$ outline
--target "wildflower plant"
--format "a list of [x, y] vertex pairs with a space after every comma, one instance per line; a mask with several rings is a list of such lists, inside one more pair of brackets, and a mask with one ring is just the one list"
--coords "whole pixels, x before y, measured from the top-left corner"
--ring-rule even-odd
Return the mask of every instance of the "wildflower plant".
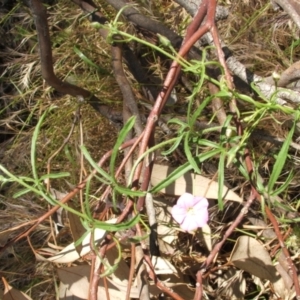
[[[217, 181], [218, 186], [214, 197], [206, 196], [211, 199], [216, 199], [216, 210], [223, 211], [225, 204], [227, 173], [234, 170], [231, 182], [232, 187], [236, 186], [243, 203], [243, 208], [227, 230], [225, 225], [220, 235], [220, 242], [214, 246], [205, 262], [205, 268], [199, 267], [199, 276], [197, 275], [197, 289], [194, 299], [200, 299], [200, 290], [203, 286], [201, 277], [211, 264], [222, 246], [242, 221], [254, 201], [260, 203], [263, 212], [269, 219], [275, 229], [286, 260], [292, 273], [298, 274], [287, 251], [276, 220], [270, 209], [277, 204], [275, 197], [286, 196], [293, 181], [294, 170], [284, 177], [290, 157], [290, 148], [300, 117], [299, 109], [277, 103], [277, 92], [270, 98], [261, 93], [253, 83], [252, 88], [256, 93], [256, 98], [241, 94], [238, 88], [232, 87], [232, 79], [224, 58], [214, 21], [214, 13], [206, 14], [211, 23], [187, 35], [181, 48], [176, 52], [170, 40], [161, 35], [157, 35], [161, 46], [121, 30], [123, 24], [118, 18], [129, 9], [134, 10], [132, 5], [121, 8], [114, 21], [101, 23], [97, 20], [92, 27], [95, 31], [100, 29], [109, 44], [113, 53], [120, 51], [122, 43], [125, 47], [123, 53], [130, 50], [134, 43], [143, 45], [154, 56], [158, 54], [172, 60], [172, 64], [156, 100], [148, 113], [144, 127], [138, 128], [139, 111], [135, 101], [129, 101], [132, 93], [123, 94], [124, 108], [123, 128], [119, 132], [113, 147], [101, 158], [98, 153], [91, 153], [82, 130], [79, 150], [81, 159], [81, 168], [87, 176], [77, 184], [69, 194], [59, 201], [50, 194], [50, 181], [54, 187], [71, 175], [67, 172], [52, 173], [49, 166], [45, 175], [37, 166], [40, 156], [38, 152], [39, 134], [43, 129], [43, 122], [48, 115], [47, 110], [40, 116], [32, 137], [31, 157], [32, 177], [14, 175], [0, 164], [0, 182], [4, 183], [13, 181], [24, 187], [13, 196], [18, 197], [33, 193], [48, 203], [51, 208], [48, 213], [36, 220], [29, 229], [9, 242], [16, 242], [25, 237], [44, 220], [61, 208], [76, 216], [79, 220], [75, 225], [82, 226], [86, 233], [74, 239], [74, 248], [81, 245], [87, 236], [90, 237], [89, 248], [93, 255], [89, 292], [89, 297], [97, 295], [99, 278], [113, 274], [121, 262], [121, 242], [115, 236], [115, 232], [121, 233], [122, 238], [131, 245], [131, 268], [127, 286], [127, 299], [137, 297], [130, 297], [131, 283], [134, 279], [136, 260], [142, 257], [149, 267], [149, 276], [162, 291], [175, 299], [183, 299], [160, 282], [154, 273], [158, 270], [152, 265], [148, 252], [153, 256], [154, 243], [151, 244], [148, 251], [139, 251], [140, 244], [147, 250], [147, 246], [143, 240], [148, 237], [148, 227], [155, 228], [155, 209], [147, 208], [147, 218], [141, 217], [144, 212], [146, 194], [155, 195], [189, 174], [195, 178], [203, 173], [203, 164], [212, 164], [216, 167], [215, 176], [208, 176], [212, 183]], [[270, 153], [267, 159], [274, 162], [266, 180], [260, 177], [260, 165], [257, 158], [260, 154], [251, 143], [251, 139], [259, 126], [267, 119], [279, 123], [276, 118], [281, 114], [293, 121], [284, 140], [274, 156]], [[182, 230], [189, 233], [205, 227], [209, 221], [208, 200], [199, 193], [191, 194], [183, 191], [174, 195], [181, 195], [171, 210], [172, 216]], [[180, 105], [185, 105], [184, 110], [170, 118], [166, 118], [167, 124], [173, 133], [171, 138], [157, 138], [157, 126], [171, 91], [176, 91], [179, 74], [183, 74], [191, 82], [188, 94]], [[176, 152], [180, 153], [181, 160], [173, 171], [168, 173], [155, 185], [152, 181], [151, 166], [156, 163], [153, 158], [154, 152], [158, 152], [168, 160], [178, 156]], [[196, 56], [191, 60], [187, 54], [192, 54], [190, 41], [197, 40], [208, 30], [213, 35], [214, 45], [201, 49], [201, 57]], [[84, 56], [79, 47], [74, 46], [74, 52], [87, 64], [101, 71], [93, 61]], [[117, 248], [118, 258], [112, 266], [106, 263], [106, 258], [113, 246]], [[80, 194], [81, 212], [65, 204], [73, 197]], [[83, 92], [88, 95], [85, 100], [95, 105], [93, 94], [82, 89], [76, 95], [78, 88], [69, 95], [75, 96]], [[124, 72], [117, 72], [116, 61], [122, 61], [112, 54], [113, 68], [117, 82]], [[216, 4], [215, 0], [202, 0], [204, 9], [207, 5], [214, 12]], [[42, 29], [48, 28], [37, 23], [36, 27], [39, 32], [39, 39], [45, 43], [51, 40], [45, 41]], [[124, 77], [119, 85], [132, 92]], [[210, 53], [218, 51], [218, 60], [212, 60]], [[218, 80], [210, 71], [219, 69]], [[95, 236], [98, 231], [101, 231], [101, 244]], [[97, 199], [97, 205], [95, 209], [91, 204], [91, 199]], [[52, 53], [43, 53], [45, 47], [39, 52], [47, 58]], [[108, 218], [111, 222], [113, 213], [116, 217], [115, 223], [107, 223]], [[95, 8], [90, 14], [100, 14], [100, 10]], [[194, 180], [193, 185], [201, 186], [200, 180]], [[223, 112], [222, 121], [218, 120], [219, 112]], [[295, 286], [299, 285], [297, 278], [293, 278]], [[241, 180], [233, 177], [239, 172]], [[208, 82], [214, 89], [205, 88]], [[95, 192], [96, 188], [101, 192], [100, 196]], [[35, 15], [39, 14], [42, 9], [37, 9]], [[89, 173], [85, 171], [87, 166], [91, 169]], [[125, 117], [128, 113], [136, 117]], [[223, 104], [217, 105], [216, 98]], [[203, 189], [211, 188], [208, 183]], [[296, 295], [300, 297], [300, 287]], [[106, 209], [99, 210], [102, 204]], [[34, 4], [41, 1], [30, 1]], [[124, 206], [121, 212], [117, 209]], [[151, 237], [155, 235], [154, 228]], [[252, 273], [246, 267], [245, 271]], [[36, 19], [42, 20], [45, 16]], [[95, 157], [100, 159], [97, 163]]]
[[209, 218], [208, 211], [208, 203], [207, 199], [203, 197], [195, 196], [189, 193], [184, 193], [178, 200], [176, 205], [173, 207], [171, 212], [173, 217], [180, 225], [181, 229], [186, 230], [184, 231], [190, 232], [196, 230], [197, 228], [201, 228], [207, 224]]

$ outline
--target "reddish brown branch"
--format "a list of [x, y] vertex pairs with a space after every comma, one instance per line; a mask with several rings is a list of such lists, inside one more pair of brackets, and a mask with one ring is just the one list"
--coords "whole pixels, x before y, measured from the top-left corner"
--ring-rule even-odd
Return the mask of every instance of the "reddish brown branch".
[[[232, 78], [226, 64], [214, 18], [215, 18], [216, 0], [203, 0], [199, 8], [198, 13], [188, 29], [187, 35], [182, 46], [179, 51], [178, 56], [185, 57], [188, 52], [197, 40], [209, 31], [212, 35], [217, 52], [219, 61], [223, 68], [225, 73], [225, 79], [229, 89], [233, 89]], [[63, 92], [69, 91], [68, 94], [89, 98], [94, 97], [90, 93], [80, 88], [61, 81], [54, 75], [50, 42], [45, 10], [38, 0], [31, 0], [32, 9], [35, 15], [41, 50], [41, 59], [43, 76], [48, 83], [57, 89]], [[155, 127], [159, 116], [165, 104], [168, 97], [177, 81], [180, 71], [180, 66], [177, 61], [174, 61], [166, 77], [163, 88], [159, 94], [152, 110], [149, 116], [145, 130], [140, 136], [142, 139], [139, 154], [142, 155], [151, 145]], [[216, 244], [205, 262], [202, 270], [197, 273], [197, 279], [198, 285], [194, 299], [200, 299], [202, 294], [201, 274], [208, 268], [226, 240], [241, 221], [255, 199], [260, 201], [260, 196], [252, 179], [253, 172], [251, 159], [247, 148], [244, 159], [250, 179], [251, 189], [251, 194], [242, 210], [236, 219], [227, 230], [224, 236], [220, 242]], [[297, 297], [300, 297], [300, 292], [296, 269], [285, 245], [276, 219], [269, 208], [265, 205], [266, 213], [273, 226], [284, 254], [291, 270], [295, 287]], [[175, 295], [161, 284], [155, 274], [149, 256], [145, 255], [145, 260], [148, 264], [150, 268], [149, 274], [159, 287], [167, 293], [176, 299], [182, 299], [177, 295]], [[128, 18], [134, 18], [136, 23], [140, 22], [139, 14], [135, 9], [127, 8], [124, 12]], [[134, 175], [134, 188], [138, 188], [138, 183], [141, 176], [142, 164], [140, 164], [137, 169]], [[134, 202], [130, 200], [122, 214], [118, 219], [120, 222], [130, 211]], [[238, 135], [243, 136], [243, 130], [238, 118], [234, 116]], [[233, 98], [230, 106], [231, 112], [235, 113], [236, 109], [236, 104]], [[116, 5], [121, 5], [119, 9], [124, 6], [122, 1], [109, 0]], [[146, 169], [143, 175], [148, 179], [151, 173], [151, 169]], [[139, 209], [143, 208], [144, 204], [140, 198]], [[148, 186], [145, 184], [141, 189], [146, 190]], [[120, 165], [118, 172], [123, 168]], [[206, 16], [203, 26], [201, 24]], [[132, 154], [127, 153], [127, 158]], [[108, 247], [104, 248], [104, 254]], [[124, 159], [123, 164], [125, 163], [126, 159]], [[83, 94], [83, 90], [87, 93]], [[46, 54], [44, 57], [42, 53]]]
[[[188, 32], [190, 38], [186, 41], [179, 52], [182, 56], [186, 50], [184, 46], [189, 47], [191, 43], [194, 43], [194, 39], [195, 37], [199, 38], [199, 33], [202, 35], [209, 30], [211, 32], [217, 51], [219, 60], [225, 72], [225, 78], [229, 89], [233, 89], [232, 77], [230, 74], [227, 66], [225, 60], [214, 19], [216, 7], [216, 1], [214, 0], [207, 1], [203, 0], [198, 11], [197, 18], [190, 26]], [[214, 258], [219, 251], [226, 240], [241, 221], [255, 199], [260, 201], [260, 195], [251, 179], [251, 186], [252, 193], [241, 212], [236, 219], [227, 230], [221, 241], [215, 245], [213, 249], [203, 265], [204, 269], [203, 269], [197, 273], [197, 281], [199, 285], [196, 290], [195, 299], [201, 299], [201, 274], [212, 262]], [[265, 206], [266, 213], [273, 226], [276, 233], [282, 249], [285, 255], [291, 270], [297, 296], [300, 296], [299, 284], [297, 276], [297, 271], [294, 265], [287, 249], [285, 246], [277, 221], [267, 206]], [[252, 177], [253, 169], [251, 159], [247, 148], [245, 151], [245, 161], [250, 180]], [[238, 135], [243, 136], [243, 130], [239, 119], [234, 115], [234, 119], [236, 123], [237, 131]], [[203, 15], [206, 10], [207, 5], [207, 18], [204, 24], [193, 34], [193, 32], [199, 23], [199, 20], [203, 20]], [[231, 112], [236, 113], [236, 104], [235, 100], [231, 100]], [[174, 83], [172, 80], [166, 84], [168, 90]], [[181, 69], [176, 62], [172, 64], [174, 68]]]
[[[101, 272], [104, 270], [103, 265], [101, 261], [105, 258], [105, 254], [110, 240], [111, 239], [109, 235], [108, 235], [105, 240], [104, 244], [103, 245], [100, 249], [99, 254], [98, 252], [99, 257], [97, 257], [97, 253], [93, 250], [94, 255], [93, 260], [94, 261], [92, 265], [91, 271], [92, 277], [91, 275], [90, 282], [89, 299], [92, 300], [97, 300], [98, 298], [98, 287], [100, 279]], [[106, 287], [106, 293], [107, 299], [111, 299], [109, 297], [108, 289]], [[93, 247], [92, 242], [93, 238], [91, 238], [91, 249], [93, 249]], [[104, 281], [107, 279], [103, 278]], [[105, 282], [104, 283], [105, 286]]]
[[171, 297], [176, 300], [184, 300], [181, 296], [176, 293], [171, 289], [164, 285], [164, 283], [159, 280], [156, 275], [154, 269], [149, 255], [144, 255], [144, 260], [148, 267], [148, 272], [149, 276], [155, 283], [158, 288]]
[[194, 300], [201, 300], [202, 298], [203, 293], [202, 274], [200, 271], [198, 271], [196, 277], [196, 289], [195, 293]]
[[203, 264], [201, 268], [202, 273], [206, 271], [206, 270], [213, 261], [215, 257], [221, 249], [226, 240], [227, 240], [234, 230], [240, 223], [243, 219], [246, 214], [247, 214], [248, 210], [252, 204], [256, 197], [253, 193], [248, 199], [246, 203], [241, 211], [237, 217], [229, 227], [224, 234], [223, 238], [214, 246], [212, 250]]
[[136, 250], [135, 244], [132, 243], [131, 246], [131, 254], [130, 271], [128, 281], [128, 286], [127, 288], [125, 300], [130, 300], [130, 293], [133, 279], [135, 270], [135, 248]]
[[[26, 237], [40, 224], [55, 212], [62, 206], [58, 205], [55, 205], [57, 206], [52, 207], [49, 211], [37, 219], [29, 222], [26, 222], [22, 227], [24, 226], [31, 225], [30, 228], [29, 228], [11, 240], [4, 246], [0, 248], [0, 252], [2, 251], [16, 242], [25, 237]], [[61, 203], [65, 204], [66, 203], [76, 195], [80, 190], [84, 188], [86, 184], [97, 172], [96, 170], [93, 170], [91, 174], [82, 182], [78, 184], [76, 188], [65, 196], [64, 198], [60, 200], [60, 204]], [[98, 163], [98, 166], [101, 167], [111, 155], [112, 154], [112, 150], [110, 150], [104, 155]], [[137, 138], [135, 138], [123, 144], [120, 148], [120, 150], [122, 150], [130, 146], [135, 144], [137, 140]], [[125, 217], [127, 215], [124, 215], [122, 219], [120, 219], [117, 223], [122, 221]], [[17, 229], [21, 228], [21, 226], [17, 226], [16, 230]]]
[[191, 23], [187, 28], [186, 37], [185, 35], [184, 44], [185, 42], [185, 41], [190, 39], [190, 38], [197, 30], [200, 26], [204, 19], [207, 13], [208, 4], [206, 0], [199, 8], [196, 14]]
[[268, 206], [265, 206], [265, 210], [267, 215], [273, 226], [278, 239], [279, 243], [288, 263], [291, 277], [292, 277], [294, 285], [297, 298], [298, 299], [300, 299], [300, 290], [298, 277], [297, 270], [291, 258], [288, 250], [286, 246], [285, 247], [284, 239], [280, 231], [277, 220], [276, 219], [272, 213]]

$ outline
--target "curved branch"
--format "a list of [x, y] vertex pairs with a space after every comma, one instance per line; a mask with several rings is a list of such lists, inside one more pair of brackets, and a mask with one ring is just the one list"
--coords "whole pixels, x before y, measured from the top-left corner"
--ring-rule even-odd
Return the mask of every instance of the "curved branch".
[[35, 21], [39, 44], [40, 52], [41, 65], [42, 75], [44, 79], [47, 83], [58, 91], [64, 94], [68, 94], [72, 96], [77, 97], [80, 101], [85, 100], [97, 111], [110, 120], [114, 122], [120, 122], [122, 119], [121, 113], [112, 111], [112, 109], [105, 105], [99, 104], [102, 102], [97, 97], [90, 92], [82, 88], [77, 86], [61, 80], [55, 75], [53, 67], [53, 62], [51, 45], [49, 31], [48, 26], [46, 9], [43, 5], [40, 0], [30, 0], [30, 5]]
[[296, 103], [300, 103], [300, 93], [296, 91], [286, 89], [278, 88], [277, 90], [275, 86], [266, 82], [263, 77], [256, 75], [251, 72], [233, 56], [231, 56], [225, 60], [230, 70], [243, 81], [250, 85], [251, 83], [255, 83], [257, 87], [266, 98], [270, 99], [276, 91], [276, 103], [283, 105], [286, 104], [287, 100]]
[[178, 47], [181, 43], [182, 42], [182, 38], [173, 31], [166, 26], [159, 22], [146, 17], [144, 15], [140, 14], [138, 10], [137, 10], [133, 7], [128, 7], [128, 5], [125, 1], [121, 0], [106, 0], [106, 2], [113, 6], [118, 11], [122, 9], [127, 5], [127, 8], [123, 10], [122, 14], [130, 21], [139, 27], [147, 30], [154, 33], [158, 33], [168, 38], [171, 42], [174, 47]]
[[277, 84], [278, 87], [285, 87], [294, 82], [300, 79], [300, 61], [298, 61], [290, 66], [290, 67], [283, 72], [282, 73], [279, 80]]
[[124, 72], [122, 64], [122, 54], [121, 45], [116, 45], [111, 47], [112, 59], [112, 64], [115, 78], [119, 86], [123, 96], [123, 105], [126, 111], [129, 111], [132, 116], [133, 114], [136, 118], [135, 125], [135, 130], [138, 136], [142, 133], [143, 129], [142, 123], [138, 108], [135, 99], [134, 95], [127, 79]]
[[[232, 73], [246, 83], [250, 85], [254, 82], [257, 87], [266, 98], [270, 99], [276, 91], [276, 103], [283, 105], [288, 101], [296, 103], [300, 103], [300, 92], [294, 91], [287, 89], [276, 89], [276, 86], [264, 80], [264, 78], [254, 74], [250, 71], [232, 55], [230, 51], [227, 47], [224, 42], [220, 39], [223, 50], [226, 56], [226, 64]], [[205, 40], [207, 45], [214, 45], [214, 41], [212, 36], [210, 32], [207, 32], [202, 38], [202, 40]], [[191, 14], [195, 14], [195, 9], [186, 10]], [[283, 1], [279, 0], [276, 0], [278, 3]], [[278, 85], [279, 88], [283, 85]], [[191, 7], [192, 3], [188, 6]], [[289, 1], [295, 1], [291, 0]]]
[[[128, 67], [130, 71], [136, 80], [141, 84], [143, 92], [146, 98], [153, 102], [156, 98], [159, 92], [156, 85], [149, 84], [149, 79], [144, 69], [140, 63], [137, 57], [126, 42], [122, 43], [123, 57], [124, 61]], [[105, 23], [110, 21], [106, 17], [102, 15], [97, 6], [92, 0], [71, 0], [76, 4], [85, 12], [91, 15], [90, 21], [97, 22], [104, 25]], [[105, 29], [99, 29], [100, 33], [105, 40], [108, 35], [108, 31]]]
[[294, 0], [273, 0], [273, 2], [274, 2], [280, 6], [292, 19], [295, 23], [300, 30], [300, 3]]
[[[173, 0], [186, 10], [189, 14], [193, 16], [194, 15], [197, 13], [198, 8], [202, 2], [202, 0]], [[228, 17], [229, 13], [229, 12], [228, 8], [224, 7], [225, 6], [218, 5], [216, 11], [215, 19], [216, 21], [225, 19]]]

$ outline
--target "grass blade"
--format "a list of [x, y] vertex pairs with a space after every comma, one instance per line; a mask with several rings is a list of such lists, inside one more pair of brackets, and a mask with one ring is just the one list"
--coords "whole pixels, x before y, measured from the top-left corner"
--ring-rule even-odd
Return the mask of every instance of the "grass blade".
[[296, 124], [296, 121], [295, 121], [290, 131], [289, 132], [287, 137], [278, 155], [272, 171], [268, 185], [268, 192], [271, 193], [273, 192], [274, 186], [280, 175], [285, 164], [287, 157], [289, 148], [294, 132]]
[[184, 174], [192, 169], [192, 167], [188, 162], [183, 165], [179, 167], [174, 171], [165, 179], [158, 184], [149, 191], [150, 193], [154, 193], [158, 192], [166, 187], [175, 181], [175, 180], [184, 175]]
[[225, 165], [226, 151], [223, 151], [220, 156], [218, 168], [218, 206], [221, 211], [222, 211], [224, 207], [223, 198], [224, 177]]
[[84, 156], [95, 170], [107, 180], [107, 182], [106, 184], [110, 185], [113, 181], [112, 177], [101, 168], [97, 165], [97, 164], [92, 158], [86, 148], [83, 145], [80, 147]]
[[118, 136], [118, 138], [113, 148], [113, 149], [110, 161], [110, 173], [113, 178], [114, 176], [116, 161], [119, 151], [120, 146], [122, 145], [126, 137], [130, 131], [133, 127], [135, 123], [136, 117], [134, 116], [130, 117], [124, 126], [121, 130]]

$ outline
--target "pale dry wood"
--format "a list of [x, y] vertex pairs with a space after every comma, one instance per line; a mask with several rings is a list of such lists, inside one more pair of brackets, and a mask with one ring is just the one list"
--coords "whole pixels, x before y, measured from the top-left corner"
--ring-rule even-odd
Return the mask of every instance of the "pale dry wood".
[[[205, 197], [211, 199], [217, 199], [219, 187], [217, 182], [211, 180], [201, 175], [194, 174], [191, 172], [187, 172], [184, 176], [180, 177], [174, 182], [165, 188], [160, 191], [161, 192], [170, 195], [174, 195], [179, 196], [186, 192], [192, 193], [193, 195]], [[157, 164], [154, 164], [151, 179], [151, 183], [153, 187], [158, 184], [173, 172], [176, 169], [171, 167]], [[236, 193], [224, 186], [223, 189], [223, 199], [226, 200], [236, 201], [240, 203], [243, 201]]]
[[[173, 0], [176, 2], [181, 6], [190, 14], [193, 16], [197, 13], [200, 3], [201, 5], [202, 0]], [[216, 11], [216, 17], [215, 15], [216, 20], [220, 20], [225, 19], [228, 17], [229, 13], [229, 9], [226, 7], [219, 5], [218, 4]]]

